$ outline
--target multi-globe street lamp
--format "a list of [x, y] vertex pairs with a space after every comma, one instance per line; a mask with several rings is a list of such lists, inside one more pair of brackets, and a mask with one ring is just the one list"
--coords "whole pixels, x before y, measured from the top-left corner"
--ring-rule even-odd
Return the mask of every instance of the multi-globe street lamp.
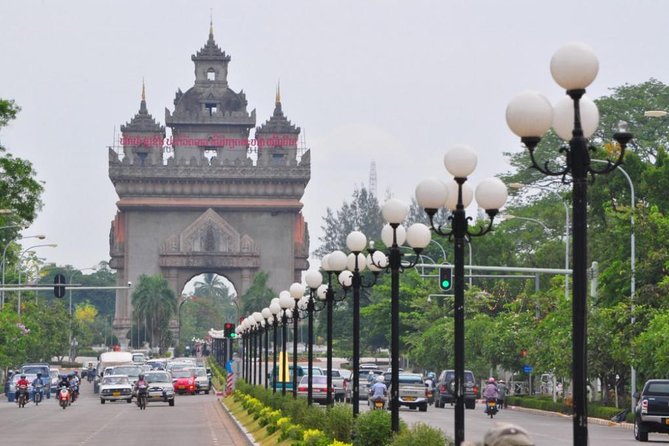
[[338, 250], [324, 256], [321, 261], [321, 268], [327, 273], [327, 285], [323, 284], [318, 289], [318, 293], [319, 299], [325, 301], [326, 307], [326, 365], [327, 373], [326, 382], [327, 388], [326, 405], [331, 405], [333, 400], [332, 389], [332, 380], [333, 318], [334, 304], [344, 299], [345, 295], [337, 299], [332, 283], [332, 274], [338, 275], [346, 266], [346, 255], [341, 251]]
[[[261, 314], [264, 320], [265, 328], [265, 356], [264, 360], [265, 364], [264, 383], [265, 390], [269, 387], [269, 331], [270, 327], [274, 325], [273, 315], [269, 307], [265, 307], [261, 312]], [[276, 344], [276, 340], [274, 340], [274, 347]], [[276, 330], [274, 328], [274, 334], [276, 334]]]
[[[585, 446], [588, 442], [587, 417], [587, 394], [586, 390], [587, 370], [587, 189], [588, 177], [593, 178], [597, 175], [609, 173], [622, 163], [627, 143], [632, 139], [632, 134], [628, 132], [626, 123], [622, 123], [613, 137], [620, 147], [615, 161], [608, 160], [606, 166], [596, 170], [591, 163], [589, 138], [598, 126], [599, 114], [595, 103], [585, 96], [586, 89], [596, 77], [599, 67], [598, 60], [591, 48], [581, 43], [571, 43], [562, 47], [553, 55], [550, 65], [552, 77], [566, 92], [566, 96], [553, 107], [545, 97], [536, 92], [524, 92], [514, 98], [509, 104], [506, 111], [507, 124], [527, 148], [531, 159], [531, 166], [547, 176], [561, 176], [563, 183], [568, 183], [567, 176], [571, 176], [573, 225], [572, 232], [573, 278], [572, 297], [572, 336], [573, 426], [574, 445]], [[541, 139], [551, 126], [561, 139], [568, 142], [569, 146], [558, 149], [566, 156], [564, 165], [555, 167], [549, 162], [542, 163], [535, 158], [535, 150]]]
[[[262, 378], [258, 376], [259, 373], [262, 377], [262, 343], [263, 333], [265, 330], [265, 321], [263, 315], [259, 312], [254, 312], [252, 315], [255, 321], [256, 333], [256, 346], [257, 348], [254, 363], [254, 377], [253, 381], [254, 385], [258, 384], [259, 386], [262, 382]], [[257, 364], [257, 370], [255, 369]]]
[[[381, 234], [382, 240], [388, 248], [387, 253], [374, 249], [371, 241], [367, 261], [370, 269], [378, 271], [382, 269], [389, 269], [391, 274], [391, 376], [389, 405], [391, 410], [391, 428], [393, 432], [399, 432], [400, 427], [399, 420], [399, 334], [400, 328], [399, 275], [403, 268], [412, 267], [419, 261], [421, 251], [430, 244], [431, 236], [429, 228], [423, 224], [419, 223], [412, 224], [406, 232], [402, 225], [409, 212], [409, 206], [405, 203], [395, 199], [386, 201], [382, 209], [382, 215], [388, 224], [383, 228]], [[405, 238], [409, 245], [414, 251], [417, 257], [408, 265], [403, 265], [400, 246], [404, 244]]]
[[277, 328], [280, 322], [279, 317], [282, 310], [278, 298], [273, 298], [270, 303], [269, 308], [273, 318], [273, 358], [272, 379], [272, 383], [273, 393], [276, 393], [276, 386], [278, 377], [277, 362], [277, 356], [278, 350], [277, 345], [278, 343]]
[[293, 314], [293, 369], [292, 376], [293, 398], [297, 398], [298, 376], [298, 369], [297, 365], [298, 361], [298, 346], [299, 312], [299, 303], [304, 294], [305, 288], [302, 284], [295, 282], [289, 288], [290, 295], [294, 301]]
[[[6, 258], [7, 250], [14, 240], [10, 240], [3, 248], [2, 263], [2, 287], [3, 287], [1, 300], [0, 303], [0, 309], [4, 308], [5, 296], [4, 286], [5, 284]], [[29, 236], [23, 236], [18, 240], [22, 240], [32, 238], [36, 238], [40, 240], [44, 240], [47, 236], [40, 234], [39, 235]], [[23, 225], [15, 224], [14, 225], [2, 226], [0, 230], [5, 229], [19, 227], [23, 227]]]
[[[430, 224], [435, 233], [447, 237], [454, 242], [454, 353], [455, 371], [454, 382], [455, 410], [454, 418], [455, 444], [459, 446], [464, 440], [465, 409], [464, 392], [465, 346], [465, 330], [464, 291], [465, 284], [464, 269], [464, 244], [474, 236], [482, 236], [491, 230], [494, 218], [506, 201], [507, 194], [505, 185], [497, 178], [489, 178], [481, 182], [476, 189], [476, 200], [479, 206], [485, 210], [489, 218], [487, 226], [470, 227], [468, 223], [470, 218], [466, 217], [465, 209], [472, 201], [474, 193], [467, 180], [476, 167], [477, 157], [473, 149], [466, 145], [456, 145], [444, 155], [444, 164], [449, 173], [455, 178], [447, 183], [433, 178], [424, 180], [416, 187], [416, 198], [418, 203], [426, 212], [430, 220]], [[434, 215], [444, 206], [452, 212], [449, 218], [450, 229], [446, 229], [444, 224], [434, 222]]]
[[[287, 328], [289, 319], [292, 317], [292, 312], [290, 309], [293, 305], [293, 300], [288, 291], [282, 291], [279, 295], [279, 304], [282, 310], [282, 357], [279, 366], [279, 372], [274, 376], [275, 382], [280, 376], [282, 379], [281, 383], [282, 387], [282, 395], [286, 395], [286, 382], [288, 373], [287, 360]], [[292, 373], [296, 373], [295, 369]]]

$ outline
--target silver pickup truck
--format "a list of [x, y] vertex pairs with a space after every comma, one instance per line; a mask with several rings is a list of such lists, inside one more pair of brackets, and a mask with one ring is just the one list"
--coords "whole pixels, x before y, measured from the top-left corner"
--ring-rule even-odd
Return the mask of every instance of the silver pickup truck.
[[335, 402], [344, 401], [346, 392], [345, 382], [348, 378], [351, 373], [345, 370], [335, 369], [331, 370], [332, 383], [334, 390], [334, 395], [333, 397]]
[[[407, 406], [411, 409], [417, 408], [423, 412], [427, 411], [428, 403], [427, 392], [427, 388], [420, 374], [404, 373], [399, 373], [399, 402], [400, 406]], [[391, 395], [391, 388], [390, 384], [391, 378], [391, 373], [387, 372], [384, 374], [385, 382], [389, 389], [389, 395]]]

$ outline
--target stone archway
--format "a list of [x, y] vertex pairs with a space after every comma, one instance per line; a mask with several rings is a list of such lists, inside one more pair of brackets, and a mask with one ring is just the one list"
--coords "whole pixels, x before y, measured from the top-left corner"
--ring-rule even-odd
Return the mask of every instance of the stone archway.
[[[234, 92], [227, 79], [230, 57], [217, 45], [211, 28], [206, 44], [190, 58], [195, 66], [195, 82], [185, 93], [179, 88], [175, 95], [173, 111], [165, 109], [165, 125], [172, 129], [169, 139], [164, 128], [149, 113], [143, 88], [138, 114], [121, 127], [121, 148], [109, 148], [109, 175], [118, 196], [117, 211], [110, 232], [110, 266], [117, 270], [118, 286], [124, 286], [129, 282], [136, 283], [140, 275], [163, 274], [177, 294], [191, 276], [204, 272], [213, 272], [228, 277], [241, 295], [248, 289], [257, 271], [268, 272], [268, 286], [278, 291], [300, 278], [301, 272], [307, 268], [309, 237], [300, 202], [310, 178], [310, 152], [298, 146], [300, 131], [283, 113], [280, 93], [277, 88], [273, 115], [257, 128], [255, 110], [247, 111], [248, 102], [243, 91]], [[132, 322], [131, 290], [118, 290], [116, 297], [114, 327], [116, 336], [122, 341]], [[250, 139], [250, 131], [255, 127], [254, 139]]]

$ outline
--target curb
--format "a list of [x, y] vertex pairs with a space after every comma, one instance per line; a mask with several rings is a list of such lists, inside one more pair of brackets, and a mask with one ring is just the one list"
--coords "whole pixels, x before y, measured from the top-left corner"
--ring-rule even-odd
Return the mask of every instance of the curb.
[[226, 405], [224, 403], [222, 399], [219, 399], [219, 402], [226, 412], [229, 417], [233, 420], [240, 434], [246, 437], [248, 445], [259, 446], [259, 443], [255, 442], [255, 440], [252, 435], [248, 432], [230, 412]]
[[[633, 430], [635, 424], [626, 422], [615, 422], [599, 418], [588, 417], [588, 424], [594, 424], [604, 426], [619, 427], [628, 430]], [[535, 409], [527, 408], [519, 406], [513, 406], [509, 405], [507, 409], [523, 412], [543, 415], [548, 416], [560, 417], [567, 418], [571, 418], [571, 415], [555, 412], [546, 411]]]

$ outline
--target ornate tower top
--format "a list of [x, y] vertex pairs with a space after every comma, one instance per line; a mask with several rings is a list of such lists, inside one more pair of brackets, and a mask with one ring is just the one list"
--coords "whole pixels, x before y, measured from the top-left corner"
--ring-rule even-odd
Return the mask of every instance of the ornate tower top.
[[291, 123], [284, 115], [282, 109], [280, 89], [280, 85], [277, 85], [277, 88], [275, 100], [275, 107], [272, 117], [256, 129], [256, 136], [269, 134], [276, 135], [283, 135], [287, 134], [296, 135], [300, 134], [300, 128]]
[[160, 133], [164, 135], [165, 131], [164, 127], [156, 122], [152, 115], [148, 113], [145, 96], [145, 86], [143, 81], [142, 83], [142, 87], [140, 107], [138, 113], [127, 123], [121, 126], [121, 133]]

